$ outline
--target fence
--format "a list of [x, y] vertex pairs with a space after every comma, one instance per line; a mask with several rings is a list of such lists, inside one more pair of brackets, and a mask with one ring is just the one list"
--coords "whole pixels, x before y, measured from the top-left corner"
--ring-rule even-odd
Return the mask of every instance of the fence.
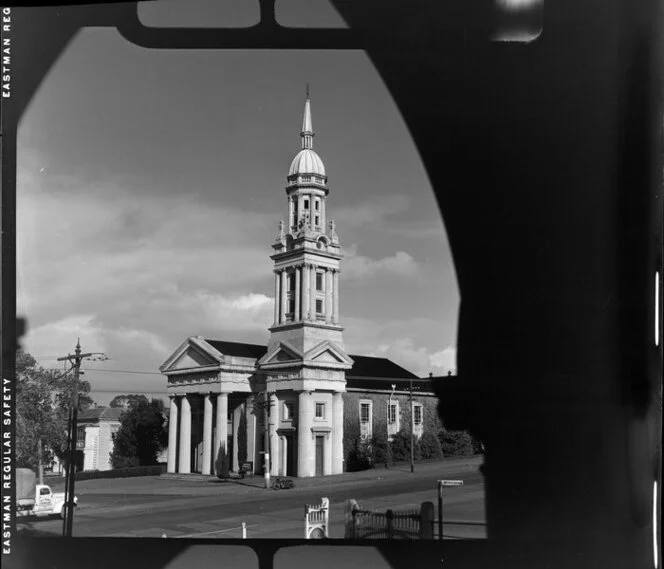
[[305, 539], [320, 539], [329, 537], [329, 499], [324, 497], [319, 505], [305, 505]]
[[415, 509], [408, 511], [396, 511], [389, 509], [384, 512], [373, 510], [361, 509], [356, 501], [352, 499], [347, 502], [346, 511], [345, 539], [434, 539], [434, 506], [432, 502], [423, 502], [419, 510]]

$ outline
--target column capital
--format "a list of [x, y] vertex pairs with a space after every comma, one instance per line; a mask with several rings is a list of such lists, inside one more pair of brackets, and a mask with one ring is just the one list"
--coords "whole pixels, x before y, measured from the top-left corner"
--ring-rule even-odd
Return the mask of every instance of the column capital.
[[174, 400], [177, 396], [178, 398], [178, 394], [168, 394], [168, 397], [172, 400]]

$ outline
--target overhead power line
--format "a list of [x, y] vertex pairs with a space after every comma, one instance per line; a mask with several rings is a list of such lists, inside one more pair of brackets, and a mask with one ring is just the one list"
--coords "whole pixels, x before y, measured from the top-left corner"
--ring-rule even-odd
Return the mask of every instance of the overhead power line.
[[91, 372], [110, 373], [136, 374], [143, 375], [151, 375], [162, 376], [162, 374], [157, 372], [153, 372], [137, 370], [126, 370], [106, 369], [102, 369], [85, 367], [84, 369], [85, 373]]

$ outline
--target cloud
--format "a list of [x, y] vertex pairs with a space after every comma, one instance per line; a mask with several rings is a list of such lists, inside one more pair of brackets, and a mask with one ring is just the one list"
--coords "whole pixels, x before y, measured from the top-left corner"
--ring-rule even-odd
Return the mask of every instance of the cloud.
[[335, 207], [333, 217], [343, 223], [343, 227], [359, 227], [367, 225], [374, 226], [378, 225], [388, 216], [404, 212], [408, 210], [410, 206], [410, 199], [407, 195], [401, 194], [391, 194], [389, 195], [376, 195], [358, 204], [346, 206]]
[[397, 251], [394, 255], [378, 259], [373, 259], [357, 254], [357, 248], [354, 246], [346, 250], [346, 258], [343, 265], [344, 278], [349, 279], [361, 279], [370, 278], [379, 275], [388, 275], [406, 277], [416, 277], [419, 273], [418, 266], [414, 258], [408, 253], [401, 251]]
[[454, 346], [448, 346], [442, 350], [435, 352], [429, 356], [429, 362], [434, 375], [446, 375], [449, 371], [456, 372], [457, 368], [457, 363], [456, 359], [457, 353], [457, 348]]
[[[453, 336], [453, 328], [443, 326], [441, 322], [433, 318], [390, 319], [382, 321], [350, 316], [342, 319], [341, 324], [345, 327], [344, 336], [346, 349], [349, 353], [363, 355], [388, 358], [420, 377], [425, 377], [432, 373], [436, 375], [445, 375], [451, 370], [456, 371], [456, 348], [449, 343]], [[436, 348], [447, 343], [448, 347], [440, 350]]]
[[[20, 167], [18, 180], [17, 235], [17, 288], [20, 309], [30, 318], [37, 319], [36, 325], [58, 320], [68, 314], [111, 314], [131, 304], [140, 309], [141, 305], [137, 300], [146, 297], [146, 291], [159, 289], [165, 283], [174, 284], [182, 290], [223, 291], [225, 296], [237, 295], [262, 284], [269, 286], [271, 266], [268, 247], [264, 242], [265, 225], [273, 221], [264, 214], [247, 212], [220, 204], [216, 206], [198, 202], [194, 194], [154, 196], [136, 195], [118, 180], [97, 182], [83, 189], [83, 181], [70, 177], [40, 177], [30, 168]], [[51, 190], [67, 184], [69, 196]]]

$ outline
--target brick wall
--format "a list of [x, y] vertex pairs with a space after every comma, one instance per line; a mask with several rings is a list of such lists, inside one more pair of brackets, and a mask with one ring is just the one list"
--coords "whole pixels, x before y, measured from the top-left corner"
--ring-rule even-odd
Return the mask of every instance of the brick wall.
[[[367, 400], [372, 402], [372, 434], [387, 437], [387, 412], [389, 393], [377, 393], [370, 391], [349, 391], [344, 394], [344, 460], [347, 460], [349, 452], [353, 449], [360, 436], [360, 420], [359, 415], [360, 401]], [[438, 401], [437, 396], [413, 393], [413, 403], [422, 405], [423, 413], [423, 432], [431, 432], [436, 435], [443, 428], [437, 411]], [[411, 427], [410, 404], [410, 394], [398, 393], [392, 397], [392, 402], [399, 402], [399, 417], [400, 429], [409, 432]]]

